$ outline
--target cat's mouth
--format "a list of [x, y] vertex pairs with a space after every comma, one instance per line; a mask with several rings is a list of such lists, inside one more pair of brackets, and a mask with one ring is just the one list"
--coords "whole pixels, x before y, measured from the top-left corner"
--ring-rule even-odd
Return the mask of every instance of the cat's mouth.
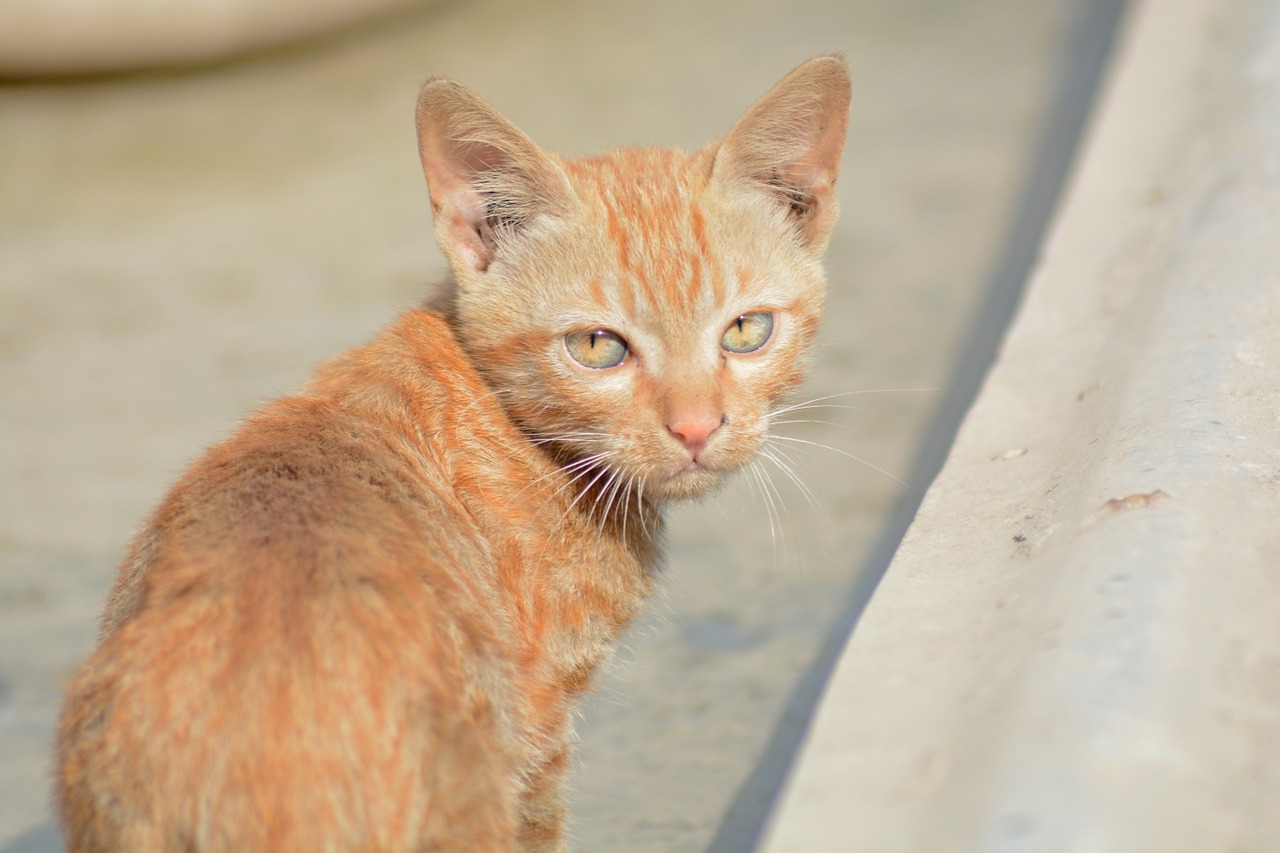
[[702, 448], [694, 452], [689, 452], [684, 458], [675, 460], [674, 471], [674, 476], [680, 476], [695, 475], [701, 473], [718, 473], [724, 471], [724, 466], [719, 458], [720, 454], [716, 454], [707, 448]]
[[737, 433], [728, 444], [722, 441], [711, 446], [685, 450], [667, 461], [664, 466], [666, 473], [647, 478], [658, 490], [673, 499], [694, 498], [708, 494], [722, 485], [751, 459], [757, 442], [752, 441], [756, 436], [752, 433]]
[[699, 456], [689, 459], [670, 468], [667, 476], [662, 478], [661, 485], [654, 483], [667, 498], [676, 500], [699, 497], [713, 490], [722, 483], [727, 470], [717, 464], [709, 464], [707, 460]]

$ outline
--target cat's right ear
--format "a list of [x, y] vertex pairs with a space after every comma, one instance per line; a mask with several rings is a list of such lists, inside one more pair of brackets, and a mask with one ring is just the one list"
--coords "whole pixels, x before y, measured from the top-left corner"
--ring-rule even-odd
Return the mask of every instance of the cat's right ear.
[[436, 77], [423, 84], [418, 101], [417, 122], [420, 154], [430, 193], [437, 237], [455, 267], [482, 274], [490, 266], [504, 237], [519, 230], [537, 216], [566, 214], [572, 191], [562, 171], [532, 141], [472, 90], [451, 80]]
[[851, 91], [849, 68], [840, 54], [816, 57], [797, 67], [748, 110], [721, 144], [713, 172], [725, 180], [743, 181], [764, 191], [787, 212], [803, 242], [819, 252], [824, 248], [834, 226], [838, 211], [836, 181], [848, 126]]

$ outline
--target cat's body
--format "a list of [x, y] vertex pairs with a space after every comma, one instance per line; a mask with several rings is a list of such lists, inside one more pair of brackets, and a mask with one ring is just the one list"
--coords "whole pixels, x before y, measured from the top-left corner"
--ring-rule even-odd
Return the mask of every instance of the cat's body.
[[99, 645], [70, 688], [59, 731], [58, 807], [71, 851], [558, 850], [563, 844], [560, 778], [566, 766], [572, 701], [650, 591], [659, 562], [662, 504], [704, 493], [753, 457], [779, 399], [798, 382], [822, 304], [821, 254], [835, 216], [834, 183], [847, 120], [848, 78], [842, 61], [826, 56], [800, 67], [749, 112], [724, 142], [694, 154], [636, 149], [576, 162], [544, 154], [474, 94], [446, 80], [427, 83], [419, 107], [420, 140], [441, 244], [454, 267], [453, 285], [428, 307], [406, 313], [371, 343], [325, 363], [297, 395], [272, 403], [198, 461], [162, 503], [132, 545], [108, 604]]

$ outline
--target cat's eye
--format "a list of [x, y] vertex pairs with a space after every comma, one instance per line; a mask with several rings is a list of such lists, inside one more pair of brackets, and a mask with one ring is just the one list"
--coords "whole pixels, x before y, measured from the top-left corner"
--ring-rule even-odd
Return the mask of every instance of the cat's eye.
[[750, 312], [740, 316], [729, 325], [722, 337], [721, 346], [727, 351], [740, 354], [753, 352], [761, 347], [768, 341], [773, 329], [773, 314], [769, 312]]
[[628, 352], [627, 343], [622, 337], [611, 331], [604, 329], [570, 332], [565, 339], [566, 349], [577, 362], [591, 369], [602, 369], [614, 367], [622, 363]]

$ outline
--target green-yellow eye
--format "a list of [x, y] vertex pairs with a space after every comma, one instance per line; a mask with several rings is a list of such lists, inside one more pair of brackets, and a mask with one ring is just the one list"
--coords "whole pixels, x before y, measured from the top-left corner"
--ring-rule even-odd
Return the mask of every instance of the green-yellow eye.
[[726, 351], [737, 353], [748, 353], [759, 349], [770, 337], [773, 327], [773, 314], [769, 312], [750, 312], [740, 316], [728, 326], [722, 338], [721, 345]]
[[614, 367], [622, 363], [628, 352], [628, 346], [622, 337], [611, 331], [604, 329], [570, 332], [564, 340], [569, 354], [579, 363], [591, 369], [604, 369]]

